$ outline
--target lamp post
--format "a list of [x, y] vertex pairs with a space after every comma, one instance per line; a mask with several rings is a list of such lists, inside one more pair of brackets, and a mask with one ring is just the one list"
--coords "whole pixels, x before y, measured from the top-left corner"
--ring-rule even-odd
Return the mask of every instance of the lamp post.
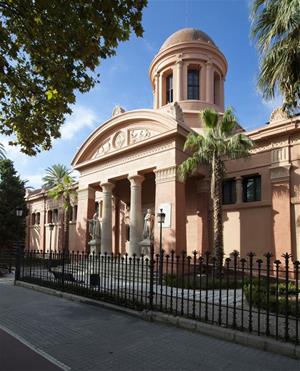
[[[16, 263], [15, 276], [15, 280], [19, 280], [20, 278], [20, 261], [21, 249], [20, 242], [21, 241], [17, 240], [16, 253]], [[16, 210], [16, 215], [18, 218], [22, 218], [23, 216], [23, 208], [21, 207], [17, 207]]]
[[165, 220], [165, 217], [166, 215], [161, 208], [159, 213], [157, 213], [158, 222], [160, 226], [160, 233], [159, 250], [159, 254], [160, 258], [159, 263], [159, 284], [162, 285], [163, 266], [163, 258], [162, 239], [162, 226]]
[[49, 223], [50, 236], [49, 247], [50, 256], [49, 257], [49, 269], [51, 269], [52, 255], [52, 234], [54, 227], [54, 223]]

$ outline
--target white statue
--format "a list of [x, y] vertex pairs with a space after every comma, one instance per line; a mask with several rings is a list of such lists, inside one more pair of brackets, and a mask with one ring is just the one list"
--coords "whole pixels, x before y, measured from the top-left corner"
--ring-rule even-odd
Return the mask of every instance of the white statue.
[[143, 234], [143, 238], [146, 239], [152, 240], [153, 238], [154, 220], [154, 216], [151, 209], [147, 209], [147, 212], [144, 218], [144, 225]]
[[93, 219], [92, 219], [88, 221], [89, 225], [89, 233], [92, 239], [88, 243], [91, 248], [90, 251], [91, 254], [100, 252], [101, 240], [101, 228], [100, 221], [99, 221], [97, 213], [96, 212], [93, 216]]

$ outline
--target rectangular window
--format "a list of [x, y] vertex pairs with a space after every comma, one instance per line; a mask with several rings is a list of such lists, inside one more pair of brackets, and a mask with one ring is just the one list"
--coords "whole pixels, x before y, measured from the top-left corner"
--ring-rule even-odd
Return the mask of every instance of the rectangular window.
[[233, 179], [228, 179], [223, 182], [222, 190], [223, 204], [232, 204], [236, 203], [236, 181]]
[[243, 201], [245, 202], [249, 202], [260, 201], [261, 199], [261, 176], [259, 175], [255, 175], [251, 176], [243, 177]]
[[171, 74], [167, 76], [166, 81], [166, 103], [170, 103], [173, 102], [173, 74]]
[[199, 100], [199, 70], [193, 69], [189, 70], [188, 71], [188, 99], [195, 100]]

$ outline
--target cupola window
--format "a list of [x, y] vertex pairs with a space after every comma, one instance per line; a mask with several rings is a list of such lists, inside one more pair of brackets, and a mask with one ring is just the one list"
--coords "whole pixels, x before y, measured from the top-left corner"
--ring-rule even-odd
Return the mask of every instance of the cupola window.
[[166, 103], [170, 103], [173, 102], [173, 74], [171, 74], [167, 76], [166, 81]]
[[188, 72], [188, 99], [191, 100], [199, 100], [199, 70], [195, 69], [189, 69]]
[[214, 104], [219, 105], [220, 105], [220, 76], [215, 71], [214, 76]]

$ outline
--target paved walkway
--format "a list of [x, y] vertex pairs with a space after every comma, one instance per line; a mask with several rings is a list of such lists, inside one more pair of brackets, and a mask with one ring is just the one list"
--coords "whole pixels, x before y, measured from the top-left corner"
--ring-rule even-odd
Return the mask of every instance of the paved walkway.
[[[162, 371], [173, 370], [228, 370], [249, 371], [284, 370], [295, 371], [300, 369], [300, 361], [295, 360], [219, 340], [161, 324], [146, 322], [122, 313], [78, 303], [36, 292], [25, 288], [12, 286], [10, 281], [0, 283], [0, 324], [24, 339], [33, 346], [38, 348], [74, 370], [94, 371], [109, 370], [158, 370]], [[24, 371], [31, 368], [24, 364], [20, 371]], [[9, 371], [4, 368], [0, 365], [0, 371]]]

